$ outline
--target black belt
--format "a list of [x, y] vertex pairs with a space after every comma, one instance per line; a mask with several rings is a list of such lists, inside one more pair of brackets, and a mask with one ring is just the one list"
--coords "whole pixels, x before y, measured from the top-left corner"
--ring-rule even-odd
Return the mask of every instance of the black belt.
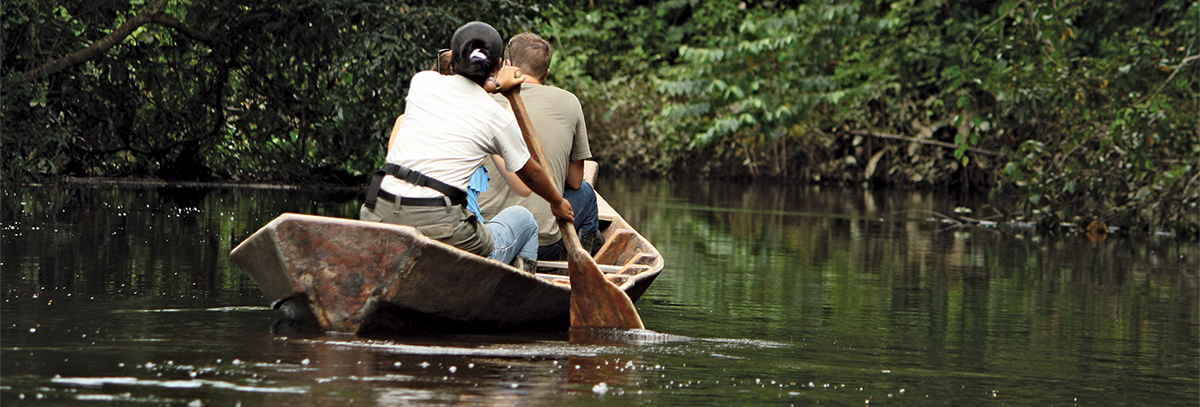
[[[431, 206], [440, 207], [447, 206], [447, 199], [439, 197], [427, 198], [419, 198], [399, 197], [399, 205], [406, 206]], [[380, 190], [378, 193], [378, 198], [397, 204], [396, 195], [393, 194], [384, 190]], [[456, 205], [458, 204], [451, 203], [451, 205]]]
[[[375, 174], [366, 192], [365, 206], [370, 209], [374, 209], [376, 199], [384, 193], [381, 188], [384, 175], [390, 175], [415, 185], [431, 188], [445, 194], [453, 205], [466, 205], [467, 197], [466, 192], [437, 180], [425, 176], [419, 172], [397, 164], [388, 163]], [[400, 205], [435, 206], [445, 206], [445, 201], [440, 198], [402, 198]], [[394, 194], [388, 194], [394, 203]]]

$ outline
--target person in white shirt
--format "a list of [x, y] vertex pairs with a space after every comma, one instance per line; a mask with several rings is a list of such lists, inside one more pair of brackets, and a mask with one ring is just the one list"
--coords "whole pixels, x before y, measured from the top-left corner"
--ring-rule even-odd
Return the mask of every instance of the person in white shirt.
[[517, 257], [535, 259], [537, 251], [537, 223], [527, 209], [516, 205], [506, 209], [485, 223], [466, 208], [466, 189], [473, 174], [488, 155], [501, 156], [507, 170], [515, 173], [528, 188], [548, 201], [555, 217], [573, 222], [574, 216], [570, 203], [563, 198], [540, 165], [533, 161], [514, 116], [490, 98], [484, 87], [491, 81], [511, 102], [519, 95], [522, 78], [516, 67], [502, 65], [503, 42], [496, 30], [485, 23], [472, 21], [456, 30], [451, 43], [455, 75], [445, 76], [435, 71], [423, 71], [413, 76], [406, 99], [405, 117], [387, 154], [387, 165], [377, 174], [359, 219], [414, 226], [425, 235], [470, 252], [508, 263]]

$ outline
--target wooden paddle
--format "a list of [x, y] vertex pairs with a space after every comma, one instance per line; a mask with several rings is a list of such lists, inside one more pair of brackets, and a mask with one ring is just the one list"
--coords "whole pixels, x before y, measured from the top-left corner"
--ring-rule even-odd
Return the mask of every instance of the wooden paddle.
[[[628, 295], [606, 279], [594, 260], [582, 246], [572, 222], [559, 219], [558, 224], [568, 253], [568, 266], [571, 289], [570, 304], [570, 322], [572, 327], [597, 327], [631, 329], [644, 329], [644, 324]], [[518, 94], [507, 95], [533, 160], [539, 163], [556, 188], [559, 188], [542, 159], [542, 150], [523, 102]]]

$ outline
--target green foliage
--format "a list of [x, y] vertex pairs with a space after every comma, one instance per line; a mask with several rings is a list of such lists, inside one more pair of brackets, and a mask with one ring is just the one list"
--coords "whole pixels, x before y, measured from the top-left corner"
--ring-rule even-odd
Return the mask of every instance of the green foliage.
[[1190, 66], [1183, 61], [1200, 53], [1195, 24], [1200, 18], [1200, 10], [1186, 1], [1169, 1], [1154, 7], [1132, 4], [1074, 4], [1062, 5], [1010, 2], [1000, 8], [1011, 11], [994, 28], [979, 35], [973, 64], [984, 79], [979, 88], [997, 100], [992, 114], [1002, 125], [988, 135], [997, 143], [1013, 149], [1000, 174], [1001, 191], [1013, 191], [1021, 196], [1017, 209], [1038, 219], [1078, 222], [1096, 220], [1125, 225], [1135, 224], [1155, 230], [1196, 224], [1198, 156], [1196, 118], [1197, 72], [1194, 58]]
[[899, 95], [915, 102], [924, 99], [923, 109], [932, 122], [953, 118], [955, 157], [967, 162], [966, 147], [982, 146], [1007, 152], [994, 172], [998, 185], [992, 196], [1017, 195], [1016, 204], [1007, 206], [1018, 215], [1043, 224], [1098, 221], [1151, 228], [1195, 228], [1198, 189], [1195, 157], [1200, 153], [1195, 125], [1197, 64], [1183, 61], [1200, 53], [1195, 30], [1200, 11], [1187, 1], [1167, 1], [1157, 4], [1069, 2], [1055, 3], [1007, 0], [977, 7], [931, 8], [897, 2], [885, 17], [902, 22], [879, 51], [897, 63], [899, 76], [921, 79], [907, 82]]
[[[564, 86], [623, 114], [637, 131], [618, 130], [618, 135], [592, 133], [604, 143], [593, 150], [619, 149], [616, 167], [670, 172], [694, 168], [706, 174], [795, 176], [851, 181], [874, 179], [903, 183], [960, 184], [965, 189], [991, 189], [999, 204], [1017, 217], [1046, 224], [1100, 220], [1110, 224], [1196, 231], [1199, 181], [1196, 117], [1200, 44], [1196, 35], [1200, 12], [1191, 2], [1170, 0], [1153, 3], [1035, 2], [1023, 0], [944, 2], [826, 0], [800, 4], [673, 1], [644, 6], [628, 1], [578, 8], [550, 17], [548, 32], [565, 45], [558, 67], [571, 73]], [[953, 144], [950, 150], [849, 138], [846, 130], [867, 130]], [[976, 148], [1000, 153], [999, 158], [977, 154]], [[657, 93], [645, 94], [643, 81], [649, 81]]]
[[324, 0], [301, 3], [249, 3], [231, 0], [170, 2], [165, 14], [179, 21], [178, 27], [162, 22], [143, 25], [101, 56], [70, 67], [37, 83], [16, 80], [23, 72], [91, 45], [144, 8], [145, 1], [112, 0], [93, 2], [6, 1], [4, 18], [4, 180], [32, 180], [63, 174], [101, 176], [157, 176], [170, 179], [222, 179], [296, 182], [310, 180], [353, 183], [381, 163], [387, 132], [402, 109], [409, 76], [428, 66], [437, 49], [446, 47], [454, 30], [464, 22], [482, 18], [508, 33], [529, 25], [529, 6], [506, 0], [470, 3]]
[[[1026, 0], [918, 1], [851, 0], [720, 2], [693, 0], [596, 2], [577, 0], [537, 4], [507, 0], [464, 3], [326, 0], [295, 4], [175, 1], [165, 11], [182, 23], [144, 25], [103, 55], [34, 83], [15, 80], [21, 73], [92, 44], [140, 11], [145, 1], [113, 0], [78, 2], [14, 0], [5, 2], [3, 56], [3, 179], [28, 180], [64, 174], [157, 176], [169, 178], [357, 182], [380, 163], [387, 130], [401, 110], [408, 77], [426, 65], [461, 22], [479, 19], [493, 23], [506, 37], [524, 29], [541, 33], [557, 47], [549, 83], [575, 92], [583, 102], [595, 157], [610, 169], [661, 173], [683, 172], [722, 176], [766, 176], [792, 179], [953, 186], [965, 191], [991, 190], [1000, 208], [1039, 224], [1099, 220], [1115, 225], [1196, 232], [1200, 197], [1199, 136], [1196, 119], [1200, 94], [1200, 7], [1187, 0], [1136, 2], [1038, 2]], [[927, 144], [870, 138], [870, 134], [898, 134]]]
[[[764, 9], [742, 10], [734, 3], [704, 3], [691, 16], [702, 23], [688, 43], [680, 46], [677, 63], [665, 70], [657, 89], [672, 98], [662, 110], [663, 119], [673, 122], [672, 130], [690, 148], [705, 148], [720, 142], [752, 147], [782, 139], [795, 140], [791, 148], [802, 152], [823, 144], [827, 138], [815, 130], [845, 119], [839, 115], [850, 111], [828, 109], [841, 103], [852, 105], [868, 95], [876, 94], [893, 85], [886, 81], [871, 82], [855, 80], [870, 72], [840, 71], [839, 67], [860, 36], [871, 28], [862, 25], [857, 6], [822, 0], [782, 10]], [[753, 170], [759, 163], [750, 156], [744, 156], [741, 164]]]
[[555, 51], [548, 83], [575, 92], [583, 104], [594, 157], [611, 169], [623, 170], [633, 168], [663, 172], [671, 169], [679, 144], [663, 139], [663, 133], [653, 119], [666, 99], [654, 91], [655, 72], [663, 66], [675, 52], [672, 45], [684, 31], [671, 23], [681, 20], [679, 14], [696, 1], [663, 1], [654, 7], [640, 7], [633, 1], [606, 2], [599, 8], [569, 3], [548, 5], [535, 24], [536, 31], [553, 43]]

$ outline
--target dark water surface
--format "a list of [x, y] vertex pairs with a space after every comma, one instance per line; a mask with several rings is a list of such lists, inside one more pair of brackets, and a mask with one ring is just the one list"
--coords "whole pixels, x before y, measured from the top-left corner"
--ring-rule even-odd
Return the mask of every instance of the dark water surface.
[[646, 340], [616, 345], [572, 345], [558, 337], [460, 337], [382, 340], [342, 335], [297, 336], [271, 333], [278, 314], [226, 255], [233, 246], [283, 211], [349, 217], [358, 214], [355, 194], [286, 190], [111, 186], [4, 187], [2, 206], [0, 341], [0, 405], [342, 406], [347, 405], [701, 405], [1196, 406], [1200, 401], [1200, 247], [1168, 239], [1110, 237], [1095, 243], [1082, 236], [1044, 237], [929, 221], [935, 212], [950, 214], [958, 204], [935, 193], [606, 179], [596, 188], [664, 254], [666, 269], [637, 305], [648, 329], [694, 338], [688, 341]]

